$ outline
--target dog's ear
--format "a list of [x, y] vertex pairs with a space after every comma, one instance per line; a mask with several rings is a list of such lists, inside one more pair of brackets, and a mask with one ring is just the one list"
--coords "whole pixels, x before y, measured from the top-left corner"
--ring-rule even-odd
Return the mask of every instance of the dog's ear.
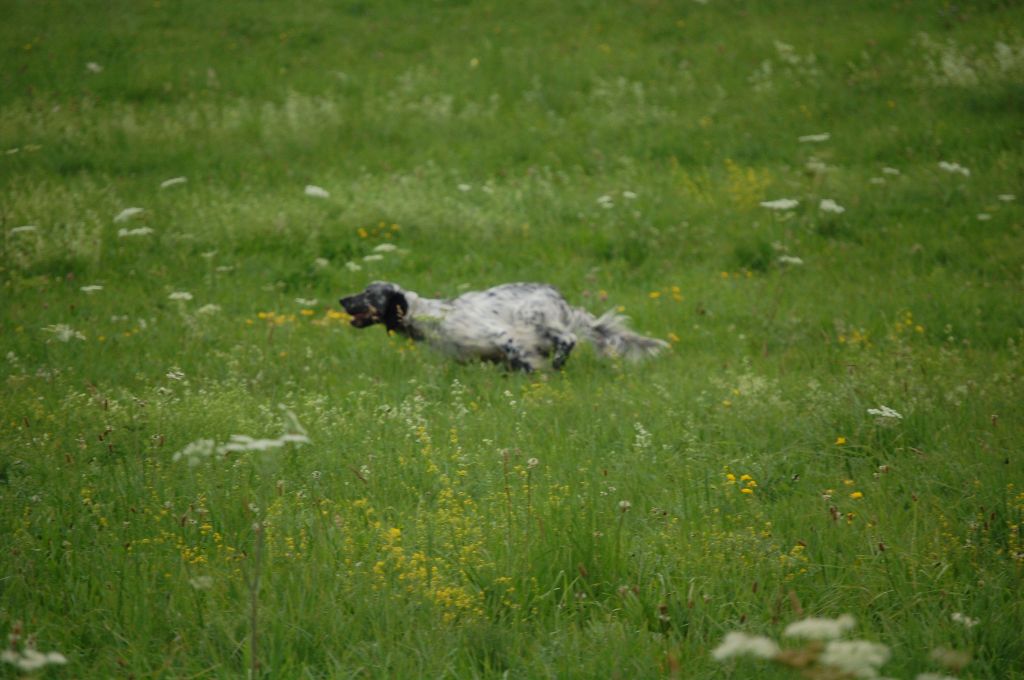
[[408, 302], [405, 296], [399, 291], [393, 291], [388, 294], [383, 310], [382, 319], [387, 330], [392, 331], [404, 331], [404, 320], [408, 310]]

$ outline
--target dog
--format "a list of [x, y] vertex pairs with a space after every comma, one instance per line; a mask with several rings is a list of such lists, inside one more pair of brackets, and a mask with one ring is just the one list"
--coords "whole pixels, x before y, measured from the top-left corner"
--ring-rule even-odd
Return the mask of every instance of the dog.
[[571, 306], [555, 287], [539, 283], [509, 283], [481, 291], [467, 292], [453, 299], [426, 298], [391, 282], [372, 282], [363, 292], [339, 299], [340, 304], [351, 318], [351, 326], [360, 329], [382, 323], [387, 330], [437, 347], [461, 362], [481, 360], [505, 364], [509, 369], [531, 372], [542, 366], [544, 359], [550, 359], [551, 368], [558, 370], [563, 367], [579, 339], [591, 342], [601, 356], [635, 359], [656, 355], [669, 345], [665, 341], [640, 335], [627, 328], [627, 318], [611, 311], [597, 318], [585, 309]]

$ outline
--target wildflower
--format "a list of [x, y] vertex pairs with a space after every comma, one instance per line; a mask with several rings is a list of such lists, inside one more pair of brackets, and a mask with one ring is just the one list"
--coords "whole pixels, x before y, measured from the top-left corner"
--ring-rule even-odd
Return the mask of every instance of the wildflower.
[[222, 309], [220, 305], [215, 304], [207, 304], [201, 307], [196, 312], [201, 315], [212, 315], [220, 312]]
[[629, 511], [632, 506], [631, 502], [627, 500], [621, 500], [618, 504], [620, 511], [624, 513]]
[[533, 469], [539, 465], [539, 460], [535, 457], [530, 457], [527, 462], [527, 469]]
[[208, 575], [202, 575], [189, 579], [190, 586], [197, 590], [209, 590], [213, 584], [213, 577]]
[[215, 442], [210, 439], [200, 439], [188, 444], [182, 449], [173, 455], [172, 460], [176, 462], [183, 459], [187, 461], [190, 466], [197, 466], [203, 459], [211, 457], [215, 450]]
[[138, 227], [139, 228], [129, 229], [122, 228], [118, 230], [118, 238], [140, 236], [146, 236], [151, 234], [155, 231], [148, 226]]
[[653, 300], [655, 300], [661, 297], [661, 291], [651, 291], [649, 294], [649, 298]]
[[813, 617], [792, 623], [784, 630], [783, 635], [787, 637], [795, 637], [815, 640], [834, 639], [839, 637], [845, 632], [853, 628], [856, 620], [850, 614], [844, 614], [835, 619]]
[[626, 190], [628, 191], [623, 191], [622, 194], [623, 198], [627, 199], [628, 200], [632, 200], [637, 198], [637, 194], [634, 192], [630, 191]]
[[902, 415], [894, 410], [884, 405], [880, 405], [878, 409], [874, 408], [867, 409], [867, 413], [881, 418], [898, 419], [903, 419]]
[[362, 259], [367, 262], [374, 261], [378, 261], [383, 260], [383, 255], [377, 254], [371, 254], [363, 257]]
[[329, 192], [321, 187], [314, 185], [306, 185], [304, 191], [305, 195], [316, 198], [329, 198], [330, 196]]
[[318, 268], [326, 268], [331, 263], [327, 258], [319, 257], [314, 260], [314, 266]]
[[819, 209], [824, 212], [839, 214], [845, 212], [845, 208], [832, 199], [822, 199], [819, 204]]
[[793, 199], [783, 198], [770, 201], [764, 201], [760, 202], [760, 206], [773, 210], [783, 211], [792, 209], [799, 205], [799, 201]]
[[1016, 198], [1014, 194], [1001, 194], [996, 198], [1003, 202], [1012, 202]]
[[855, 491], [850, 494], [850, 498], [854, 500], [858, 500], [863, 498], [864, 494], [859, 491]]
[[604, 209], [609, 209], [614, 207], [614, 203], [612, 198], [608, 195], [602, 195], [597, 199], [597, 203]]
[[890, 658], [890, 650], [886, 645], [862, 640], [842, 641], [832, 640], [826, 646], [818, 660], [821, 664], [829, 666], [856, 677], [867, 678], [877, 677], [877, 669]]
[[743, 488], [742, 490], [741, 488], [741, 493], [748, 495], [750, 495], [754, 494], [754, 492], [752, 488]]
[[124, 209], [115, 216], [113, 220], [116, 223], [123, 222], [143, 212], [144, 210], [138, 207], [130, 207]]
[[346, 269], [353, 272], [361, 271], [362, 267], [358, 264], [352, 261], [345, 262]]
[[838, 436], [835, 441], [835, 445], [840, 446], [844, 445], [848, 442], [845, 436]]
[[991, 220], [991, 214], [987, 213], [978, 213], [975, 218], [979, 221], [987, 221]]
[[8, 233], [12, 235], [22, 233], [29, 233], [37, 231], [37, 226], [33, 225], [23, 225], [21, 226], [12, 228]]
[[939, 168], [950, 173], [957, 173], [965, 176], [970, 176], [970, 170], [967, 168], [955, 162], [940, 161], [938, 164]]
[[736, 476], [732, 473], [726, 473], [726, 478], [729, 483], [735, 483], [736, 481]]
[[777, 258], [777, 262], [781, 264], [786, 265], [800, 266], [804, 264], [804, 261], [800, 257], [787, 255], [782, 255]]
[[711, 652], [714, 659], [721, 662], [735, 657], [748, 655], [764, 659], [771, 659], [779, 653], [780, 649], [776, 641], [764, 636], [756, 636], [737, 631], [733, 631], [727, 634], [719, 646]]
[[457, 189], [462, 192], [467, 192], [471, 190], [472, 186], [468, 184], [464, 183], [461, 183], [457, 185]]
[[95, 62], [86, 62], [85, 69], [91, 73], [97, 74], [103, 71], [103, 66]]
[[301, 306], [308, 307], [316, 306], [319, 300], [315, 299], [295, 298], [295, 302]]
[[934, 673], [920, 673], [915, 676], [915, 680], [958, 680], [955, 676], [951, 676], [942, 674]]
[[187, 178], [183, 176], [168, 179], [160, 183], [160, 189], [163, 189], [178, 185], [183, 184], [187, 182]]
[[388, 243], [382, 243], [373, 248], [374, 252], [382, 253], [387, 252], [393, 252], [398, 248], [394, 244]]
[[85, 340], [87, 336], [65, 324], [54, 324], [43, 328], [42, 330], [53, 334], [55, 339], [61, 342], [68, 342], [72, 339]]
[[968, 616], [959, 612], [954, 612], [951, 616], [952, 621], [962, 624], [966, 628], [970, 629], [978, 624], [980, 620]]
[[178, 367], [173, 367], [166, 373], [166, 377], [171, 380], [178, 381], [184, 380], [185, 375]]
[[22, 651], [11, 649], [6, 650], [0, 654], [0, 658], [5, 662], [13, 665], [23, 672], [32, 673], [49, 665], [63, 665], [67, 663], [67, 659], [61, 653], [54, 651], [43, 654], [27, 644]]
[[901, 173], [898, 169], [890, 167], [883, 167], [880, 171], [884, 174], [892, 176], [897, 176], [901, 174]]
[[830, 138], [830, 133], [820, 133], [814, 134], [806, 135], [798, 137], [798, 142], [805, 143], [814, 143], [828, 141]]
[[193, 295], [186, 291], [175, 291], [170, 294], [169, 297], [170, 300], [181, 301], [190, 301], [193, 299]]
[[103, 289], [103, 285], [88, 285], [80, 288], [81, 291], [87, 294], [91, 294], [98, 291]]

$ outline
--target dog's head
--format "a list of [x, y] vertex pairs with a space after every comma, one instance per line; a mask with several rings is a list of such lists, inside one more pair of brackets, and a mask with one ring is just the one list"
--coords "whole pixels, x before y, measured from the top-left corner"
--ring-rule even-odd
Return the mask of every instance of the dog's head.
[[382, 322], [388, 330], [400, 331], [404, 330], [403, 320], [408, 311], [408, 302], [402, 289], [395, 284], [386, 282], [373, 282], [363, 292], [339, 299], [340, 304], [351, 317], [351, 325], [357, 328], [364, 328]]

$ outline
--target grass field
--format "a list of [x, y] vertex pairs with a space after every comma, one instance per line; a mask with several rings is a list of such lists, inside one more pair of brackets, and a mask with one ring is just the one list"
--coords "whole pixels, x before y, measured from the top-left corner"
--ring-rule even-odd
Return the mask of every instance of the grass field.
[[[1016, 2], [575, 1], [567, 2], [3, 2], [0, 26], [0, 372], [0, 629], [12, 631], [0, 677], [356, 677], [849, 678], [785, 628], [807, 617], [855, 617], [847, 637], [886, 645], [857, 677], [1024, 678], [1024, 383], [1024, 9]], [[607, 360], [580, 346], [561, 373], [516, 374], [492, 365], [460, 365], [402, 338], [349, 327], [336, 299], [380, 278], [444, 298], [507, 281], [547, 281], [595, 313], [621, 307], [639, 331], [671, 341], [671, 352], [638, 365]], [[803, 656], [713, 658], [727, 633], [767, 636]]]

